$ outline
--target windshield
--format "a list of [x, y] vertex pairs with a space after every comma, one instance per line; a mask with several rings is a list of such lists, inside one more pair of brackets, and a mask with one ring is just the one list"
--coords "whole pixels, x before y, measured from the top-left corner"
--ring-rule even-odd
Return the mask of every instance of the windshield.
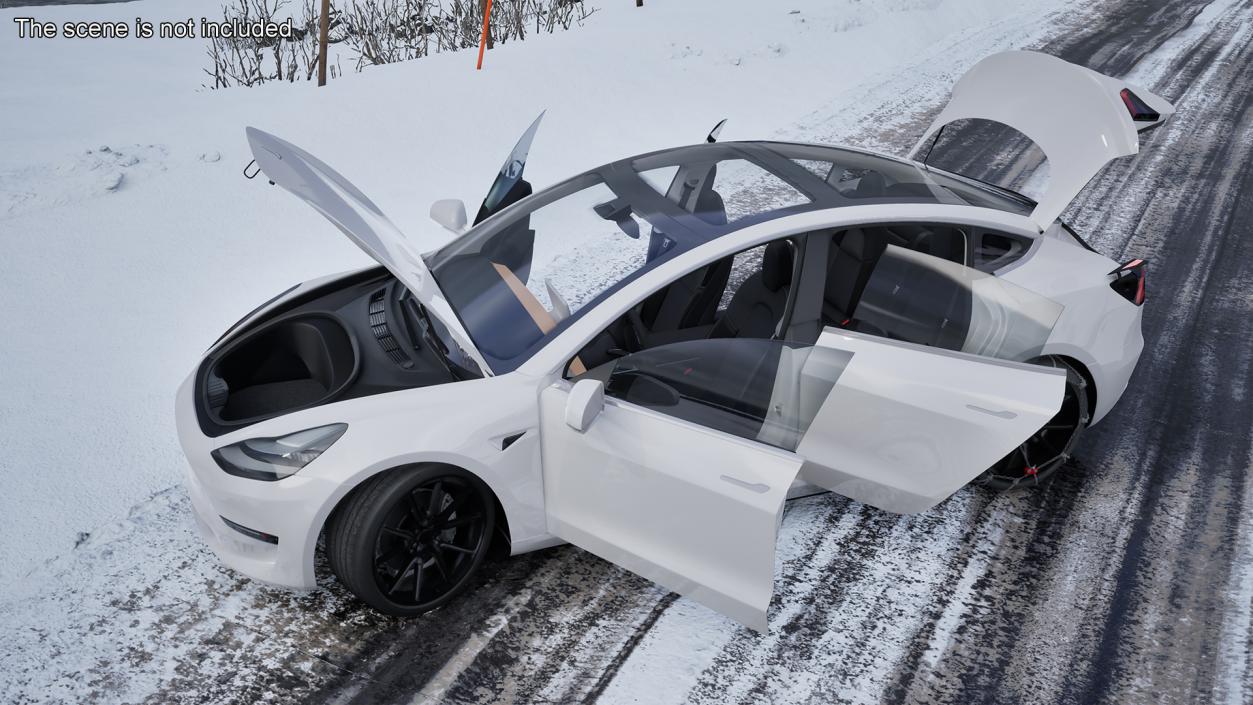
[[449, 302], [490, 366], [498, 373], [515, 369], [548, 337], [572, 319], [601, 294], [639, 273], [649, 263], [666, 259], [674, 242], [637, 213], [630, 200], [614, 191], [597, 175], [589, 174], [515, 205], [435, 254], [430, 261], [431, 270]]

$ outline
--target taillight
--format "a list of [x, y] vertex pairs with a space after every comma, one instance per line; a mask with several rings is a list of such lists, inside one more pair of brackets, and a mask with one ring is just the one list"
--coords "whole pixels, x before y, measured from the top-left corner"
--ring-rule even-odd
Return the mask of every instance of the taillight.
[[1122, 265], [1108, 274], [1115, 277], [1110, 286], [1114, 291], [1134, 304], [1139, 306], [1144, 303], [1146, 296], [1147, 261], [1142, 259], [1134, 259]]
[[1134, 122], [1154, 122], [1160, 119], [1160, 114], [1149, 106], [1140, 98], [1135, 93], [1125, 88], [1120, 91], [1120, 95]]

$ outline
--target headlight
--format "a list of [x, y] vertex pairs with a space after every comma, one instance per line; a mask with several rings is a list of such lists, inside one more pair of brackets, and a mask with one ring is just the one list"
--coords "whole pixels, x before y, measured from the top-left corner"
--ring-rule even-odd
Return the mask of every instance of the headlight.
[[245, 440], [213, 451], [212, 456], [221, 468], [229, 474], [254, 480], [276, 481], [292, 475], [311, 462], [340, 438], [349, 427], [345, 424], [334, 424], [302, 431], [277, 438], [262, 438]]

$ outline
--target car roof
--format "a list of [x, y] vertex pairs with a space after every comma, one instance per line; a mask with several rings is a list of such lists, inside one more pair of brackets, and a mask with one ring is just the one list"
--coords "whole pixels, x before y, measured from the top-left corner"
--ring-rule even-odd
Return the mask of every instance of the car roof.
[[[688, 246], [706, 242], [742, 228], [801, 212], [862, 205], [901, 204], [945, 204], [981, 207], [1026, 216], [1036, 205], [1031, 199], [1007, 189], [908, 160], [854, 148], [784, 141], [740, 141], [698, 144], [660, 150], [618, 160], [581, 174], [570, 182], [595, 174], [630, 201], [640, 215], [651, 222], [670, 222], [666, 234], [692, 240]], [[664, 189], [648, 183], [641, 175], [653, 171], [719, 163], [744, 159], [764, 171], [763, 177], [781, 182], [803, 196], [800, 202], [776, 208], [764, 208], [724, 223], [713, 222], [683, 210], [671, 199], [657, 199], [658, 195], [665, 196]], [[871, 171], [885, 177], [888, 186], [880, 193], [860, 192], [849, 185]]]

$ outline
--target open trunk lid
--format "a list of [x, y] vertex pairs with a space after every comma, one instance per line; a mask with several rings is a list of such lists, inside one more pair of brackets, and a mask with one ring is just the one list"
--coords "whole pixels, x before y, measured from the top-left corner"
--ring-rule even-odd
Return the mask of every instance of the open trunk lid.
[[1049, 182], [1030, 217], [1043, 232], [1050, 226], [1094, 175], [1112, 159], [1138, 153], [1138, 133], [1161, 124], [1175, 111], [1173, 105], [1149, 91], [1046, 54], [1027, 51], [1007, 51], [982, 59], [956, 82], [949, 103], [921, 137], [911, 153], [916, 154], [946, 126], [958, 120], [981, 119], [1006, 124], [1034, 141], [1049, 161]]

